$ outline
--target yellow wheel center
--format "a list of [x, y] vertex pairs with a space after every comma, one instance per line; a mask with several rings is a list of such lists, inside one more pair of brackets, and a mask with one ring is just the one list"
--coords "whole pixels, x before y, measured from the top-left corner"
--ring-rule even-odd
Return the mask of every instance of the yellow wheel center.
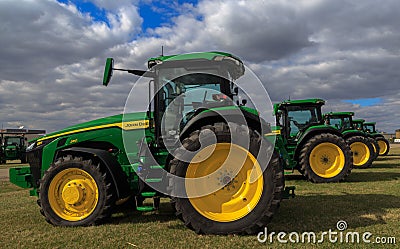
[[99, 195], [97, 184], [93, 177], [85, 171], [77, 168], [69, 168], [60, 172], [54, 177], [49, 186], [48, 197], [50, 205], [55, 214], [64, 219], [70, 221], [79, 221], [89, 216], [97, 206]]
[[387, 145], [384, 141], [380, 140], [378, 140], [379, 150], [379, 155], [383, 155], [387, 150]]
[[84, 194], [85, 189], [80, 182], [73, 181], [72, 182], [65, 185], [62, 191], [62, 199], [63, 199], [65, 203], [72, 205], [79, 203], [84, 197], [85, 192]]
[[[186, 174], [186, 178], [185, 185], [187, 194], [192, 205], [200, 214], [209, 219], [220, 222], [231, 222], [239, 219], [245, 216], [255, 208], [261, 198], [264, 182], [261, 168], [256, 159], [249, 151], [238, 145], [227, 143], [219, 143], [217, 144], [208, 146], [197, 153], [188, 167]], [[196, 182], [191, 178], [201, 178], [206, 179]], [[199, 197], [199, 193], [208, 193]]]
[[353, 155], [353, 165], [356, 166], [362, 166], [366, 164], [369, 160], [370, 156], [370, 152], [368, 146], [365, 144], [361, 142], [355, 142], [350, 145], [351, 150]]
[[336, 176], [342, 171], [345, 164], [345, 159], [343, 151], [336, 145], [332, 143], [328, 142], [324, 142], [314, 147], [310, 154], [309, 161], [310, 166], [314, 173], [321, 177], [326, 178], [331, 178]]

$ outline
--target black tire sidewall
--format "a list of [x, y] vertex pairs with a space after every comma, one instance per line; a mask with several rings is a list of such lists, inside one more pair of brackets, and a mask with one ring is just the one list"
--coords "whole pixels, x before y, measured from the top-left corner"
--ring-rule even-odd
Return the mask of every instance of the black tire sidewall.
[[[65, 161], [53, 164], [45, 174], [42, 179], [40, 184], [39, 197], [42, 209], [46, 218], [47, 218], [49, 223], [60, 226], [82, 226], [93, 225], [96, 223], [104, 208], [107, 196], [106, 189], [106, 184], [101, 174], [94, 165], [87, 164], [83, 161]], [[72, 168], [80, 169], [84, 171], [92, 177], [95, 181], [99, 192], [98, 201], [95, 209], [89, 216], [82, 220], [78, 221], [71, 221], [65, 220], [57, 215], [53, 210], [50, 205], [48, 197], [49, 192], [48, 191], [51, 183], [55, 176], [64, 170]]]
[[365, 144], [368, 148], [370, 152], [370, 155], [367, 162], [363, 165], [359, 166], [357, 166], [353, 164], [353, 169], [363, 169], [371, 167], [372, 163], [374, 159], [375, 154], [374, 149], [372, 145], [368, 139], [364, 137], [360, 136], [353, 136], [351, 137], [346, 139], [347, 144], [351, 147], [352, 144], [356, 142], [359, 142]]
[[[182, 218], [186, 223], [189, 222], [189, 227], [196, 231], [197, 233], [216, 234], [249, 233], [254, 233], [258, 228], [254, 227], [255, 224], [260, 222], [264, 224], [268, 222], [277, 207], [277, 201], [279, 204], [282, 189], [277, 190], [277, 179], [275, 179], [280, 166], [279, 161], [279, 155], [274, 153], [266, 169], [263, 173], [263, 191], [259, 201], [252, 211], [244, 217], [234, 221], [228, 222], [219, 222], [211, 220], [197, 212], [188, 198], [174, 198], [175, 206], [178, 212], [182, 212]], [[177, 161], [174, 174], [181, 177], [185, 177], [189, 163]], [[250, 139], [249, 151], [254, 155], [259, 152], [254, 149], [260, 147], [255, 139]], [[215, 133], [218, 143], [231, 143], [230, 139], [227, 139], [226, 134]], [[266, 210], [268, 210], [268, 217], [266, 217]], [[283, 170], [282, 173], [282, 186], [283, 184]], [[197, 141], [193, 141], [193, 145], [197, 143]]]
[[[337, 135], [326, 133], [316, 135], [308, 140], [305, 144], [301, 151], [300, 156], [300, 167], [304, 175], [309, 180], [315, 183], [326, 183], [343, 181], [350, 173], [352, 166], [353, 162], [350, 148], [343, 139]], [[310, 163], [310, 156], [313, 149], [321, 143], [331, 143], [337, 146], [341, 149], [344, 156], [345, 161], [341, 172], [335, 176], [330, 178], [325, 178], [318, 175], [312, 170]]]

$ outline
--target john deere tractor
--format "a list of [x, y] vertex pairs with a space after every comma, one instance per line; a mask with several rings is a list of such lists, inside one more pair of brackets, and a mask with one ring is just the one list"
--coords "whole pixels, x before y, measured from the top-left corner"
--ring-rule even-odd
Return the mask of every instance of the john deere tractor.
[[285, 169], [290, 170], [296, 169], [310, 181], [316, 183], [321, 183], [338, 182], [344, 180], [351, 172], [353, 161], [350, 148], [345, 141], [341, 132], [331, 126], [325, 125], [322, 114], [321, 108], [326, 102], [321, 99], [306, 99], [304, 100], [288, 100], [274, 105], [274, 112], [276, 116], [276, 126], [274, 132], [278, 134], [275, 146], [283, 158]]
[[21, 136], [5, 136], [3, 142], [3, 149], [2, 147], [3, 152], [3, 156], [1, 159], [1, 163], [5, 163], [7, 159], [8, 160], [21, 160], [21, 163], [26, 163], [26, 159], [25, 150], [26, 149], [25, 142], [25, 137]]
[[[31, 194], [38, 196], [40, 211], [49, 223], [60, 226], [86, 226], [100, 223], [110, 216], [116, 205], [133, 197], [138, 211], [147, 211], [158, 209], [161, 197], [170, 197], [177, 217], [189, 228], [199, 233], [213, 234], [254, 233], [269, 222], [279, 205], [284, 187], [283, 168], [279, 157], [268, 137], [272, 130], [259, 116], [257, 110], [244, 106], [245, 100], [238, 106], [233, 100], [239, 94], [234, 82], [244, 75], [245, 69], [241, 60], [231, 54], [219, 52], [207, 52], [149, 58], [147, 71], [114, 68], [112, 58], [107, 59], [103, 84], [108, 85], [113, 71], [120, 70], [147, 78], [149, 96], [152, 100], [147, 111], [117, 115], [75, 125], [39, 138], [26, 150], [30, 167], [10, 169], [10, 180], [21, 187], [32, 188]], [[347, 168], [348, 153], [341, 150], [339, 146], [345, 147], [335, 134], [319, 133], [320, 139], [326, 141], [322, 149], [327, 152], [326, 163], [337, 160], [333, 172], [339, 171], [339, 167]], [[151, 207], [142, 203], [148, 197], [155, 201]], [[311, 139], [307, 146], [314, 146]]]
[[368, 134], [373, 138], [375, 139], [379, 146], [379, 156], [384, 156], [388, 154], [390, 149], [390, 145], [388, 140], [381, 134], [376, 131], [375, 127], [376, 123], [374, 122], [367, 122], [366, 123], [364, 119], [358, 119], [354, 121], [357, 128], [357, 129], [362, 130]]
[[352, 152], [353, 158], [353, 166], [356, 168], [367, 168], [371, 166], [373, 161], [378, 156], [378, 152], [374, 139], [370, 138], [363, 132], [355, 128], [352, 119], [354, 112], [330, 112], [324, 114], [325, 123], [337, 129], [342, 133], [344, 138], [350, 147]]

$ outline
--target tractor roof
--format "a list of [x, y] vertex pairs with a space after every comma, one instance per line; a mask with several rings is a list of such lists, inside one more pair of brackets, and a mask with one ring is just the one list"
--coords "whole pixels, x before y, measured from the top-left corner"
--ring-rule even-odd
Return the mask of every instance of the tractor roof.
[[300, 105], [305, 104], [303, 105], [312, 104], [325, 104], [325, 101], [321, 99], [303, 99], [301, 100], [285, 100], [278, 104], [283, 105]]
[[304, 99], [300, 100], [286, 100], [279, 103], [275, 103], [274, 106], [274, 112], [275, 114], [278, 113], [279, 109], [284, 106], [291, 106], [310, 105], [324, 105], [325, 103], [325, 101], [321, 99]]
[[162, 61], [160, 62], [168, 61], [172, 61], [191, 60], [202, 60], [217, 61], [219, 57], [221, 59], [224, 57], [230, 57], [241, 62], [241, 60], [237, 57], [233, 55], [228, 53], [222, 52], [212, 51], [214, 52], [199, 52], [183, 54], [173, 55], [155, 57], [151, 58], [148, 60], [149, 62], [154, 61]]
[[332, 116], [330, 117], [335, 116], [354, 116], [354, 112], [330, 112], [323, 114], [326, 116]]
[[377, 123], [375, 122], [364, 122], [364, 125], [374, 125]]
[[353, 119], [353, 123], [364, 123], [365, 121], [365, 119]]
[[232, 77], [232, 78], [237, 79], [243, 75], [245, 70], [243, 63], [239, 58], [229, 53], [213, 51], [214, 52], [200, 52], [183, 54], [163, 56], [156, 57], [148, 59], [148, 67], [149, 69], [156, 65], [161, 64], [168, 63], [166, 64], [173, 63], [181, 63], [179, 62], [185, 63], [185, 67], [189, 62], [210, 62], [219, 63], [223, 62], [228, 66], [227, 69]]

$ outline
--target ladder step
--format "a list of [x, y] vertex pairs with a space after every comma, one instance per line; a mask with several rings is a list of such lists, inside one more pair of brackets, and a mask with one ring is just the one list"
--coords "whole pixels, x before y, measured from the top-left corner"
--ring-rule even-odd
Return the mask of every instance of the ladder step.
[[162, 181], [162, 178], [149, 178], [144, 180], [146, 181], [144, 182], [153, 183], [157, 183]]
[[140, 194], [144, 197], [154, 197], [156, 194], [156, 192], [143, 192]]
[[153, 206], [139, 206], [141, 207], [136, 207], [137, 210], [142, 212], [146, 212], [155, 210]]
[[151, 164], [150, 169], [164, 169], [164, 167], [159, 165], [152, 165]]

